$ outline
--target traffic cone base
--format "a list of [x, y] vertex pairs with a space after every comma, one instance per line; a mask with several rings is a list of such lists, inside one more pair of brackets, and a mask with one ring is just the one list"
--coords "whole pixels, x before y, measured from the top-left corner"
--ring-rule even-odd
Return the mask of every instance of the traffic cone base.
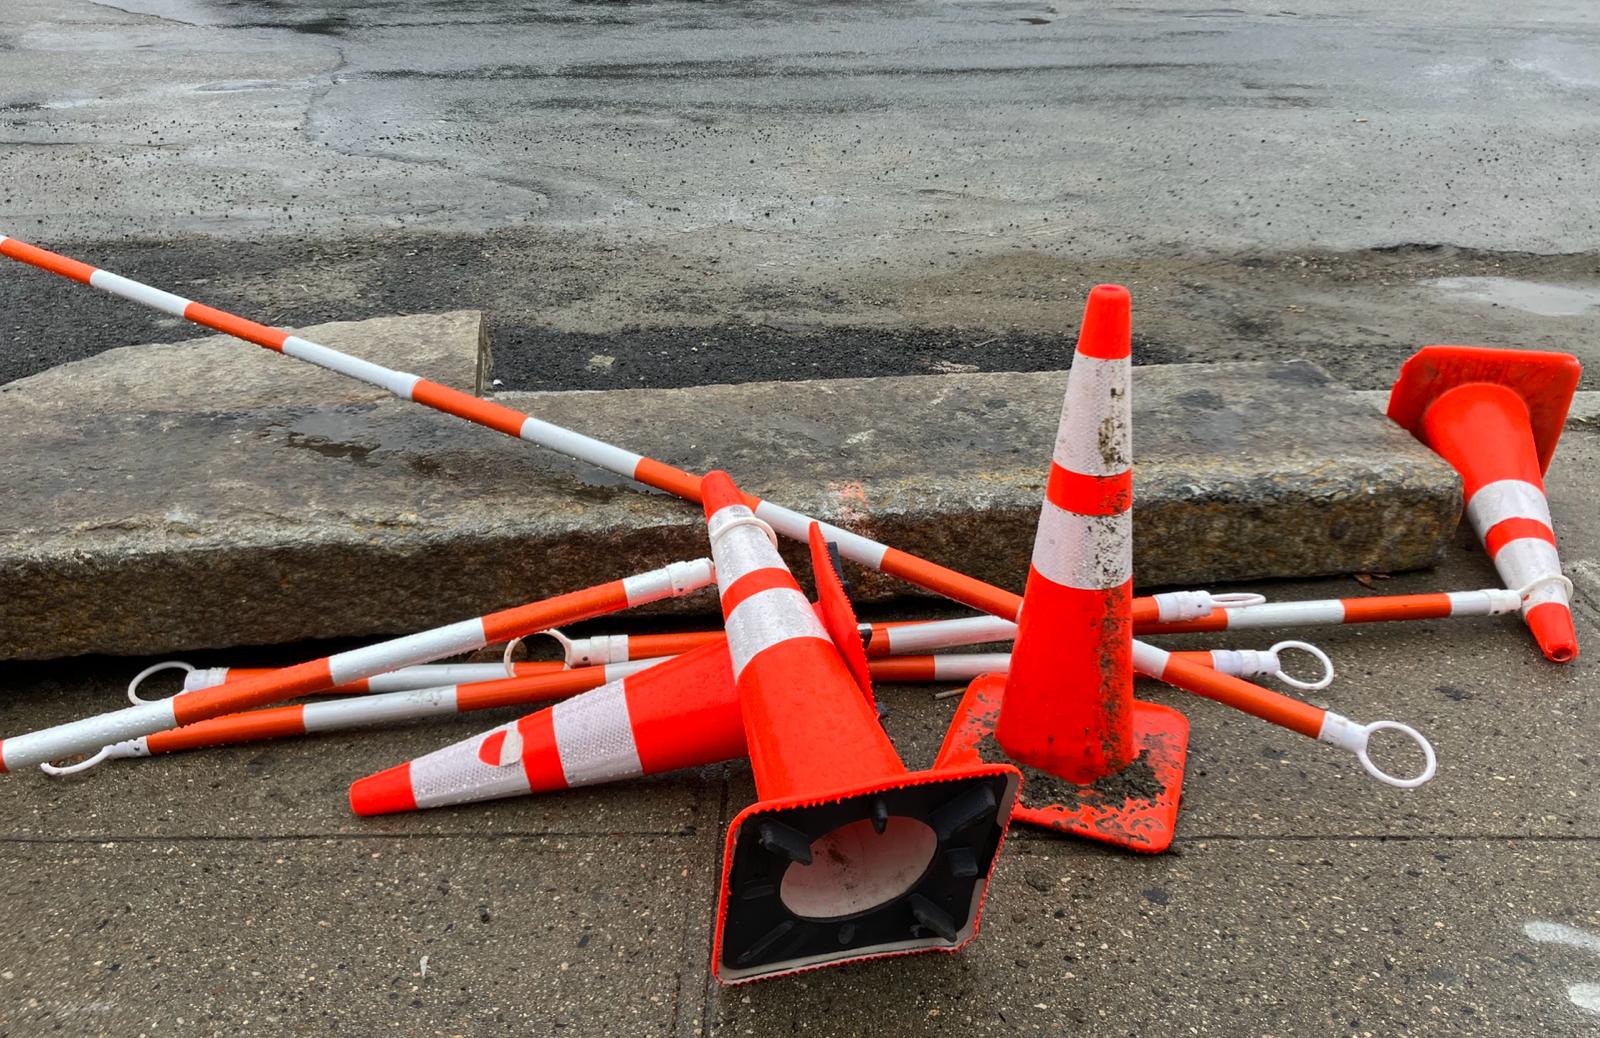
[[1405, 361], [1391, 394], [1387, 415], [1447, 460], [1462, 477], [1466, 514], [1507, 588], [1521, 592], [1523, 618], [1547, 658], [1565, 664], [1578, 656], [1578, 646], [1570, 609], [1570, 584], [1563, 575], [1542, 477], [1549, 467], [1581, 373], [1581, 363], [1571, 354], [1458, 346], [1429, 346]]
[[[1180, 800], [1189, 728], [1188, 720], [1176, 709], [1134, 699], [1132, 729], [1136, 755], [1131, 764], [1090, 784], [1080, 786], [1044, 773], [1025, 769], [1023, 796], [1012, 814], [1017, 821], [1146, 853], [1164, 852], [1173, 841]], [[968, 686], [935, 763], [935, 768], [967, 766], [1003, 755], [993, 735], [1007, 681], [1005, 675], [982, 675]]]
[[730, 824], [725, 851], [712, 969], [720, 982], [737, 983], [864, 959], [934, 950], [955, 951], [974, 938], [989, 876], [998, 856], [1021, 779], [1014, 766], [973, 764], [905, 774], [865, 788], [758, 802], [744, 809]]
[[1450, 389], [1473, 383], [1503, 384], [1526, 402], [1541, 473], [1548, 470], [1582, 372], [1578, 358], [1566, 353], [1447, 345], [1423, 347], [1403, 364], [1388, 404], [1387, 417], [1419, 436], [1424, 416], [1433, 402]]

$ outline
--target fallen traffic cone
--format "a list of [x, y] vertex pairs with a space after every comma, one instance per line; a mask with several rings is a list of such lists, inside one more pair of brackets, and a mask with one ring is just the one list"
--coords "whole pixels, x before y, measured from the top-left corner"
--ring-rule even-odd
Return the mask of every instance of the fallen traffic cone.
[[727, 645], [715, 642], [390, 769], [357, 780], [350, 788], [350, 804], [356, 814], [368, 816], [559, 790], [714, 763], [744, 755], [743, 732]]
[[1466, 513], [1507, 587], [1522, 594], [1522, 616], [1546, 657], [1562, 664], [1576, 658], [1578, 649], [1570, 608], [1571, 585], [1562, 571], [1543, 483], [1582, 370], [1577, 357], [1562, 353], [1455, 346], [1427, 346], [1405, 362], [1390, 396], [1388, 415], [1448, 461], [1463, 477]]
[[1165, 851], [1174, 836], [1189, 724], [1179, 711], [1133, 698], [1131, 340], [1129, 293], [1121, 286], [1099, 285], [1090, 292], [1071, 369], [1008, 676], [983, 676], [971, 685], [946, 740], [955, 756], [941, 756], [946, 763], [982, 757], [985, 730], [991, 723], [998, 751], [1031, 768], [1016, 819], [1143, 851]]
[[814, 613], [769, 539], [773, 532], [753, 514], [725, 472], [707, 474], [701, 487], [749, 754], [760, 800], [737, 814], [727, 834], [712, 965], [719, 982], [733, 983], [866, 958], [931, 950], [955, 951], [975, 935], [987, 881], [1003, 839], [1021, 773], [1007, 765], [983, 765], [908, 773], [858, 685], [859, 679], [817, 617], [853, 633], [854, 622], [816, 526], [810, 528], [813, 563], [822, 604]]

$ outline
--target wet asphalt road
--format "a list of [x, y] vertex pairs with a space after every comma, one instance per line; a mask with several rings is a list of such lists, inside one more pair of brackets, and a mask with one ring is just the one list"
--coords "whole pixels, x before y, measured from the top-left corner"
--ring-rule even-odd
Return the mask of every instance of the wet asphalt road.
[[[1585, 2], [1285, 6], [1280, 3], [1093, 6], [1079, 3], [750, 4], [267, 0], [9, 0], [0, 18], [0, 200], [0, 228], [270, 321], [293, 323], [470, 305], [488, 310], [506, 384], [531, 387], [652, 385], [847, 374], [1054, 366], [1084, 289], [1098, 279], [1131, 283], [1151, 360], [1307, 355], [1361, 386], [1382, 385], [1412, 346], [1442, 339], [1587, 349], [1600, 329], [1600, 305], [1556, 316], [1428, 287], [1435, 278], [1503, 277], [1592, 293], [1599, 284], [1599, 17]], [[176, 323], [9, 268], [0, 273], [0, 378], [13, 378], [112, 346], [191, 334]]]

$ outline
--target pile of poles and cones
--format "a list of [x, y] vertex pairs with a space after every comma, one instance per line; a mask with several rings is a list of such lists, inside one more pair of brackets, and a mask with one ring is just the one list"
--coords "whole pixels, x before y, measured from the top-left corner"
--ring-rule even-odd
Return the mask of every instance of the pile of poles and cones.
[[[352, 783], [350, 807], [366, 816], [560, 791], [748, 757], [758, 796], [728, 826], [717, 897], [712, 972], [728, 984], [873, 957], [959, 949], [976, 935], [986, 887], [1012, 820], [1141, 852], [1163, 852], [1174, 838], [1191, 727], [1182, 711], [1135, 698], [1135, 674], [1158, 680], [1352, 753], [1373, 778], [1414, 789], [1435, 775], [1435, 752], [1420, 732], [1397, 721], [1359, 722], [1249, 680], [1263, 676], [1303, 690], [1325, 687], [1334, 667], [1315, 645], [1288, 640], [1260, 650], [1167, 651], [1140, 638], [1205, 632], [1518, 614], [1549, 661], [1568, 663], [1579, 651], [1543, 484], [1580, 372], [1569, 354], [1452, 346], [1427, 346], [1403, 364], [1387, 413], [1461, 473], [1467, 516], [1502, 579], [1499, 589], [1270, 603], [1258, 596], [1192, 591], [1135, 596], [1132, 546], [1131, 299], [1124, 287], [1098, 285], [1086, 300], [1023, 596], [756, 497], [720, 470], [700, 476], [418, 377], [392, 370], [2, 236], [0, 254], [185, 318], [673, 494], [704, 509], [707, 556], [282, 669], [252, 670], [161, 664], [137, 676], [126, 708], [0, 741], [2, 770], [82, 771], [98, 762], [517, 706], [534, 712]], [[884, 731], [873, 682], [966, 685], [932, 767], [909, 769]], [[959, 619], [860, 624], [844, 589], [842, 560], [896, 577], [980, 611]], [[684, 633], [566, 638], [560, 627], [716, 587], [721, 627]], [[1416, 741], [1421, 769], [1398, 777], [1373, 762], [1368, 740], [1387, 728]], [[776, 549], [780, 536], [808, 544], [817, 599], [810, 601]], [[515, 643], [542, 632], [561, 641], [562, 661], [511, 662]], [[186, 670], [182, 692], [144, 700], [139, 683], [164, 666]], [[1314, 680], [1290, 676], [1280, 657], [1306, 651], [1323, 671]], [[503, 663], [436, 663], [505, 642]], [[1010, 653], [940, 651], [1011, 642]]]

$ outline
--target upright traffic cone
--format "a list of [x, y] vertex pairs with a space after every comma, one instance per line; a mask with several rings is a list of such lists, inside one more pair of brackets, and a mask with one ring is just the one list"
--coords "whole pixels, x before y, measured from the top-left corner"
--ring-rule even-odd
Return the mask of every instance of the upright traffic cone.
[[999, 751], [1032, 769], [1016, 818], [1143, 851], [1164, 851], [1173, 839], [1189, 725], [1177, 710], [1133, 699], [1131, 349], [1130, 294], [1121, 286], [1099, 285], [1090, 292], [1069, 377], [1008, 676], [982, 676], [971, 685], [946, 740], [947, 762], [977, 758], [991, 723]]
[[376, 815], [559, 790], [714, 763], [743, 756], [743, 732], [727, 644], [718, 641], [416, 759], [356, 781], [349, 790], [352, 809], [359, 815]]
[[1577, 657], [1578, 649], [1570, 608], [1570, 582], [1563, 575], [1543, 483], [1581, 373], [1580, 361], [1571, 354], [1458, 346], [1428, 346], [1405, 361], [1391, 394], [1387, 415], [1446, 459], [1463, 477], [1466, 514], [1508, 588], [1522, 593], [1521, 615], [1546, 657], [1563, 664]]
[[824, 604], [814, 612], [778, 554], [765, 523], [755, 517], [725, 473], [712, 472], [703, 481], [704, 504], [749, 754], [760, 800], [737, 814], [727, 834], [712, 965], [719, 981], [733, 983], [859, 959], [929, 950], [955, 951], [975, 935], [986, 885], [1004, 835], [1021, 774], [1010, 765], [978, 765], [908, 773], [823, 623], [853, 632], [855, 626], [815, 525], [811, 532], [813, 563]]

